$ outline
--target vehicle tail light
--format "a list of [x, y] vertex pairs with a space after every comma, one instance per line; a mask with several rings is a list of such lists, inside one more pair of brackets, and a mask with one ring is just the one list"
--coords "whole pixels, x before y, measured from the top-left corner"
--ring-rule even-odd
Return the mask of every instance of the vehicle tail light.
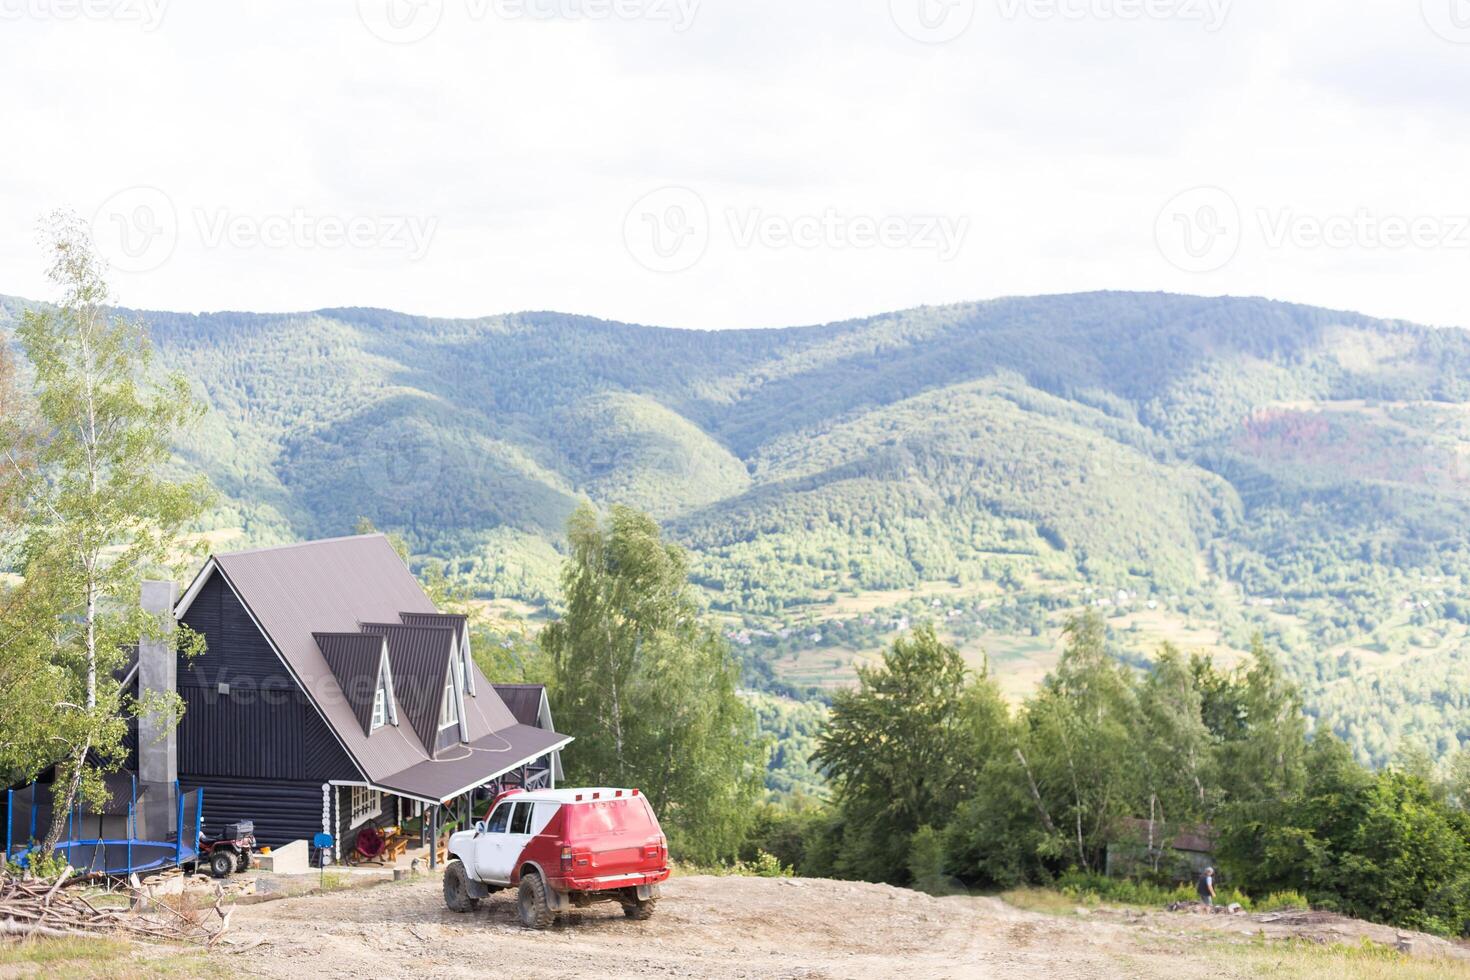
[[571, 848], [564, 846], [561, 850], [561, 865], [563, 872], [567, 872], [573, 869], [573, 853]]

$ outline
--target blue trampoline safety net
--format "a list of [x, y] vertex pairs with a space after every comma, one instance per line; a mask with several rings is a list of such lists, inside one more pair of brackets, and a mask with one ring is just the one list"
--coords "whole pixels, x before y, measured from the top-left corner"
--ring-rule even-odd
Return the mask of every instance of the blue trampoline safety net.
[[[191, 862], [197, 858], [202, 814], [202, 789], [182, 794], [177, 783], [141, 783], [129, 775], [108, 779], [108, 798], [104, 804], [80, 800], [63, 816], [64, 824], [56, 848], [79, 875], [126, 875]], [[6, 859], [23, 865], [49, 830], [54, 812], [52, 786], [35, 784], [4, 793]]]

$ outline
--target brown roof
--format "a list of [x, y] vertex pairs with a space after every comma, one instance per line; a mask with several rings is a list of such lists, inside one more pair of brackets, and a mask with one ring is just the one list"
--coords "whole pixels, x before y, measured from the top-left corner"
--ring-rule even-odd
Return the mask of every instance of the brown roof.
[[[1153, 838], [1157, 841], [1168, 841], [1171, 849], [1209, 854], [1213, 851], [1215, 832], [1210, 825], [1176, 825], [1158, 821], [1153, 826]], [[1124, 833], [1141, 839], [1146, 839], [1149, 831], [1149, 820], [1142, 818], [1126, 818], [1121, 822]]]
[[385, 641], [381, 636], [359, 633], [316, 633], [312, 636], [352, 708], [365, 736], [370, 734], [372, 715]]
[[519, 724], [535, 727], [540, 727], [540, 708], [545, 689], [544, 685], [536, 684], [493, 684], [494, 689]]
[[[537, 757], [545, 751], [527, 742], [529, 755], [495, 772], [505, 753], [469, 752], [461, 762], [434, 762], [431, 740], [423, 741], [407, 707], [416, 695], [412, 688], [433, 687], [432, 712], [436, 723], [447, 662], [440, 636], [451, 637], [448, 649], [458, 652], [460, 642], [454, 629], [404, 626], [406, 616], [440, 616], [430, 600], [383, 534], [373, 534], [213, 556], [176, 610], [180, 616], [216, 568], [233, 589], [368, 780], [377, 785], [394, 788], [389, 778], [413, 769], [415, 785], [430, 785], [423, 763], [451, 765], [452, 776], [437, 783], [453, 782], [477, 767], [485, 773], [482, 782]], [[313, 634], [359, 634], [363, 623], [382, 623], [407, 639], [411, 633], [437, 652], [416, 651], [407, 661], [426, 664], [431, 673], [442, 663], [443, 670], [423, 681], [412, 667], [402, 676], [391, 636], [388, 643], [395, 697], [409, 724], [366, 731], [360, 720], [361, 699], [350, 698]], [[468, 655], [465, 666], [479, 696], [465, 698], [465, 720], [469, 743], [519, 744], [518, 740], [494, 736], [516, 726], [516, 720]], [[453, 748], [443, 754], [457, 759]]]
[[405, 626], [399, 623], [363, 623], [362, 631], [386, 637], [388, 643], [390, 663], [396, 696], [405, 716], [424, 745], [432, 752], [440, 727], [440, 715], [450, 662], [456, 654], [456, 632], [449, 628]]
[[420, 798], [449, 799], [490, 779], [508, 772], [559, 748], [571, 741], [570, 737], [536, 727], [514, 725], [479, 740], [446, 751], [444, 760], [424, 763], [393, 775], [378, 783], [384, 788]]

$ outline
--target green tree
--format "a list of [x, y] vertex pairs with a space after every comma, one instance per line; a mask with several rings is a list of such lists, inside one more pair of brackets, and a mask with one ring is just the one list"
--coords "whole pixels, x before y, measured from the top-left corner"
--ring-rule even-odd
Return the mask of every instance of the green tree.
[[1055, 671], [1025, 706], [1022, 745], [1022, 763], [1037, 811], [1050, 837], [1066, 840], [1066, 852], [1084, 872], [1101, 871], [1104, 850], [1123, 820], [1136, 815], [1137, 802], [1142, 798], [1143, 771], [1133, 753], [1139, 722], [1138, 707], [1129, 672], [1106, 652], [1106, 627], [1100, 616], [1090, 611], [1067, 624], [1069, 642]]
[[63, 291], [59, 305], [26, 311], [16, 333], [34, 369], [37, 411], [42, 431], [36, 457], [41, 476], [27, 497], [20, 562], [25, 581], [20, 602], [5, 613], [25, 622], [24, 632], [56, 671], [62, 691], [47, 725], [47, 739], [58, 748], [57, 804], [41, 845], [48, 852], [60, 836], [68, 809], [82, 788], [90, 801], [106, 799], [99, 775], [121, 762], [126, 709], [176, 712], [177, 700], [129, 706], [115, 677], [129, 647], [143, 637], [161, 637], [163, 625], [142, 613], [138, 602], [143, 575], [177, 566], [184, 530], [202, 513], [210, 498], [203, 478], [175, 482], [162, 475], [172, 462], [176, 437], [202, 413], [181, 375], [155, 381], [148, 342], [141, 326], [110, 314], [102, 264], [93, 251], [83, 224], [73, 216], [57, 215], [49, 227], [50, 279]]
[[738, 666], [723, 640], [702, 622], [688, 580], [688, 560], [681, 548], [664, 542], [653, 519], [628, 507], [614, 506], [605, 522], [587, 505], [575, 511], [568, 524], [570, 555], [562, 574], [567, 613], [542, 631], [541, 642], [555, 669], [551, 695], [558, 726], [579, 739], [565, 760], [570, 781], [639, 786], [654, 804], [680, 855], [704, 863], [735, 857], [754, 814], [767, 750], [755, 736], [755, 715], [737, 694]]
[[968, 672], [957, 651], [941, 642], [927, 625], [893, 642], [878, 666], [860, 668], [858, 689], [837, 693], [814, 759], [830, 774], [845, 828], [837, 869], [847, 876], [903, 884], [911, 879], [908, 855], [910, 839], [923, 825], [943, 826], [974, 787], [975, 757], [968, 751], [966, 699]]
[[[1226, 818], [1224, 857], [1238, 881], [1258, 893], [1291, 889], [1302, 891], [1313, 903], [1376, 921], [1452, 935], [1470, 934], [1470, 817], [1438, 799], [1433, 787], [1422, 777], [1395, 769], [1375, 773], [1358, 764], [1347, 746], [1330, 734], [1319, 734], [1307, 752], [1304, 785], [1274, 807], [1270, 820]], [[1236, 856], [1243, 838], [1255, 837], [1244, 861]]]
[[57, 672], [45, 656], [44, 629], [19, 613], [26, 594], [23, 582], [5, 572], [19, 564], [25, 506], [37, 479], [33, 408], [18, 382], [16, 360], [7, 344], [0, 339], [0, 775], [9, 784], [31, 780], [50, 758], [49, 721], [61, 696]]
[[1147, 820], [1144, 844], [1156, 873], [1169, 841], [1181, 826], [1207, 820], [1218, 800], [1215, 781], [1215, 752], [1211, 734], [1203, 720], [1203, 700], [1188, 662], [1170, 644], [1165, 644], [1154, 664], [1138, 686], [1138, 724], [1132, 756], [1138, 760], [1146, 800], [1140, 801], [1136, 815]]

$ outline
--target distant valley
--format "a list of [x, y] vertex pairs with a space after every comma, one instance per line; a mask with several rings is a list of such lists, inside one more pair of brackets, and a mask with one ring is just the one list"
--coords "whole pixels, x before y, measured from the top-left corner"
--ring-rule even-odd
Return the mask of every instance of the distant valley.
[[[1412, 744], [1439, 756], [1470, 736], [1470, 333], [1258, 300], [1101, 292], [926, 308], [840, 323], [780, 330], [705, 332], [659, 329], [542, 312], [452, 321], [357, 308], [288, 315], [143, 313], [166, 365], [186, 373], [212, 411], [181, 453], [213, 480], [223, 499], [212, 520], [222, 547], [349, 533], [360, 516], [406, 536], [417, 556], [444, 558], [505, 616], [538, 619], [555, 603], [561, 527], [578, 500], [628, 503], [653, 513], [695, 556], [697, 579], [747, 665], [750, 685], [799, 696], [833, 688], [907, 625], [931, 620], [979, 666], [986, 661], [1018, 696], [1054, 662], [1064, 619], [1087, 604], [1105, 612], [1118, 655], [1142, 665], [1164, 640], [1231, 659], [1260, 631], [1304, 688], [1310, 709], [1377, 764]], [[24, 301], [0, 298], [0, 325], [17, 315]]]

